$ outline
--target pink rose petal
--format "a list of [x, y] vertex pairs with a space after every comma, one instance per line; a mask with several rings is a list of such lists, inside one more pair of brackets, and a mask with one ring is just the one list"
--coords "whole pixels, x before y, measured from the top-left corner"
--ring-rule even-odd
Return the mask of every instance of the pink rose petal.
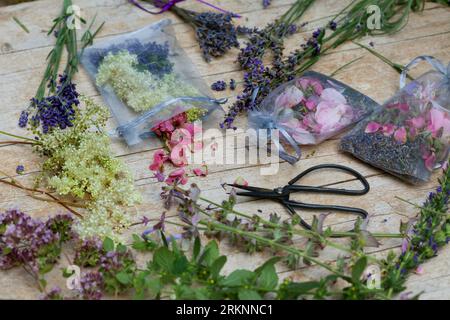
[[379, 123], [372, 121], [368, 123], [365, 130], [365, 133], [374, 133], [379, 131], [382, 127]]
[[401, 127], [397, 129], [394, 134], [394, 139], [398, 142], [403, 144], [406, 143], [407, 139], [407, 132], [405, 128], [406, 127]]
[[321, 99], [335, 104], [335, 105], [340, 104], [347, 104], [347, 100], [346, 99], [340, 92], [333, 88], [327, 88], [323, 90], [320, 96]]
[[290, 86], [282, 93], [276, 98], [275, 102], [275, 106], [278, 108], [291, 108], [297, 105], [303, 100], [304, 96], [303, 92], [296, 87], [294, 86]]
[[308, 99], [305, 104], [306, 108], [310, 111], [314, 111], [316, 107], [316, 105], [317, 105], [315, 101], [311, 99]]
[[436, 162], [436, 157], [434, 153], [430, 153], [430, 154], [425, 160], [425, 167], [430, 171], [432, 171], [434, 169]]
[[382, 126], [382, 131], [385, 136], [391, 136], [395, 131], [397, 127], [395, 125], [391, 124], [386, 124]]
[[409, 120], [408, 123], [409, 125], [417, 129], [420, 129], [424, 127], [425, 125], [425, 121], [424, 117], [420, 116], [416, 117], [415, 117]]
[[450, 133], [450, 120], [448, 115], [446, 112], [442, 111], [437, 108], [432, 108], [429, 112], [430, 123], [427, 128], [432, 134], [433, 137], [437, 137], [441, 132], [444, 137], [447, 137]]

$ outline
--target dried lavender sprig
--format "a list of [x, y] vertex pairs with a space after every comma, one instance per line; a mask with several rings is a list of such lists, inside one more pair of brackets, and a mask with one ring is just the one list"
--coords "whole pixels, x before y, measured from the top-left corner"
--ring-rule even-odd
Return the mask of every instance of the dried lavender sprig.
[[[227, 53], [233, 47], [239, 48], [239, 43], [237, 39], [237, 30], [233, 23], [233, 18], [241, 16], [227, 12], [222, 12], [218, 13], [212, 12], [198, 12], [181, 8], [173, 4], [169, 9], [183, 20], [194, 28], [197, 40], [200, 46], [205, 61], [209, 62], [213, 58], [220, 57]], [[159, 7], [169, 2], [165, 0], [144, 0]]]

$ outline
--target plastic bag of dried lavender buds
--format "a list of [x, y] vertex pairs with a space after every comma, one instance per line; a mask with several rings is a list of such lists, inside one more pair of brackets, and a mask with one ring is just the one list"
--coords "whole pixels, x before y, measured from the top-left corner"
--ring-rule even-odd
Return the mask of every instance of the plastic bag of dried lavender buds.
[[[416, 184], [428, 181], [434, 169], [439, 168], [447, 158], [449, 149], [450, 127], [450, 64], [447, 68], [442, 63], [430, 56], [420, 56], [412, 61], [403, 71], [400, 82], [400, 90], [379, 109], [359, 124], [341, 140], [341, 149], [374, 166], [384, 170], [410, 183]], [[423, 59], [428, 62], [435, 68], [422, 75], [405, 86], [405, 80], [408, 69]]]
[[117, 123], [117, 127], [112, 134], [123, 138], [129, 146], [137, 145], [144, 139], [153, 136], [158, 125], [180, 114], [184, 114], [186, 121], [202, 120], [203, 128], [219, 122], [224, 113], [217, 100], [210, 98], [210, 90], [203, 80], [194, 66], [178, 43], [169, 19], [165, 19], [136, 31], [105, 40], [85, 49], [81, 61], [109, 107]]
[[[283, 84], [270, 93], [262, 102], [260, 106], [256, 106], [249, 114], [249, 126], [256, 129], [278, 129], [281, 144], [276, 144], [281, 158], [291, 163], [298, 161], [301, 155], [298, 145], [314, 145], [332, 137], [351, 125], [356, 123], [379, 106], [375, 101], [342, 83], [325, 75], [310, 71], [305, 73], [300, 77]], [[291, 151], [282, 146], [288, 146]], [[292, 151], [296, 152], [295, 156]]]

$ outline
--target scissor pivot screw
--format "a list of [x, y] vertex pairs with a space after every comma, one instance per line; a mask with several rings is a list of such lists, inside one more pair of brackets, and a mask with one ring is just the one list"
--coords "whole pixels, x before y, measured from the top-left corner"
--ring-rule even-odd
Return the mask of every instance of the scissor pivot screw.
[[276, 188], [275, 191], [276, 193], [281, 194], [283, 193], [283, 188]]

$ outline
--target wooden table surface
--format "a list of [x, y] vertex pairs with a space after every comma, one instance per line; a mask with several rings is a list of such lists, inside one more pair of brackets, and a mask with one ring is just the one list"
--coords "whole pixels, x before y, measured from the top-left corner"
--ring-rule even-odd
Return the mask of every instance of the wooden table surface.
[[[220, 185], [241, 176], [254, 185], [269, 187], [283, 185], [299, 172], [313, 165], [325, 163], [338, 163], [350, 166], [363, 173], [372, 185], [371, 193], [361, 197], [316, 196], [303, 198], [318, 203], [341, 204], [365, 208], [371, 215], [369, 230], [375, 232], [397, 232], [401, 221], [415, 215], [417, 211], [414, 207], [398, 200], [396, 195], [419, 204], [436, 185], [439, 173], [427, 184], [419, 186], [408, 185], [339, 151], [337, 137], [317, 146], [302, 148], [305, 156], [294, 167], [281, 161], [279, 174], [272, 176], [260, 176], [261, 165], [218, 165], [210, 167], [208, 177], [195, 179], [206, 197], [218, 201], [227, 197]], [[45, 67], [45, 59], [55, 40], [45, 34], [60, 11], [61, 0], [40, 0], [0, 8], [0, 130], [21, 134], [26, 134], [17, 125], [18, 117], [36, 91]], [[97, 38], [102, 39], [135, 30], [165, 17], [172, 17], [178, 40], [209, 85], [218, 80], [242, 79], [242, 74], [235, 62], [237, 49], [209, 64], [203, 61], [192, 29], [170, 13], [162, 15], [150, 15], [129, 4], [124, 0], [74, 0], [88, 20], [97, 14], [97, 21], [107, 21]], [[418, 55], [432, 55], [444, 61], [450, 61], [450, 9], [428, 3], [424, 12], [412, 14], [406, 27], [395, 35], [363, 38], [362, 43], [374, 42], [376, 50], [397, 63], [405, 64]], [[337, 78], [381, 103], [392, 95], [398, 88], [398, 74], [371, 54], [351, 43], [347, 43], [323, 57], [313, 70], [328, 74], [355, 58], [363, 57], [337, 74]], [[148, 167], [157, 146], [148, 144], [137, 150], [129, 150], [122, 141], [112, 141], [114, 151], [133, 171], [138, 189], [143, 195], [144, 201], [137, 209], [139, 215], [158, 217], [163, 210], [159, 196], [161, 184], [155, 182]], [[439, 256], [424, 264], [424, 274], [411, 276], [408, 282], [408, 291], [423, 292], [422, 298], [450, 299], [450, 247], [441, 251]], [[214, 0], [213, 3], [244, 16], [237, 23], [262, 27], [286, 11], [295, 0], [274, 0], [268, 9], [263, 10], [260, 0]], [[331, 16], [341, 10], [351, 0], [317, 0], [301, 19], [310, 23], [288, 40], [286, 46], [287, 51], [297, 48], [317, 27], [325, 24]], [[25, 165], [26, 174], [15, 178], [30, 185], [39, 169], [40, 158], [25, 145], [0, 147], [0, 170], [14, 176], [17, 164]], [[0, 210], [18, 208], [36, 217], [43, 217], [63, 212], [61, 207], [32, 199], [20, 190], [0, 184]], [[37, 298], [39, 293], [32, 279], [21, 268], [0, 272], [0, 298], [10, 299]], [[269, 257], [268, 253], [247, 255], [222, 242], [221, 247], [228, 257], [227, 270], [239, 267], [253, 268]], [[254, 214], [259, 208], [265, 217], [274, 211], [286, 216], [283, 209], [273, 202], [253, 201], [240, 198], [238, 208]], [[357, 184], [344, 175], [325, 173], [307, 177], [307, 183], [352, 186]], [[292, 272], [279, 265], [280, 276], [306, 280], [321, 274], [321, 270], [314, 267], [302, 267]], [[75, 80], [81, 93], [102, 102], [101, 98], [82, 68]], [[326, 223], [343, 229], [353, 221], [353, 217], [336, 214], [327, 219]], [[59, 269], [69, 263], [64, 259], [48, 276], [49, 286], [56, 284], [65, 287]], [[399, 240], [383, 240], [380, 248], [370, 249], [374, 254], [381, 255], [400, 246]], [[231, 102], [241, 88], [235, 91], [217, 92], [217, 97], [229, 97]], [[188, 1], [181, 6], [198, 10], [207, 9], [194, 1]], [[323, 259], [334, 260], [337, 253], [327, 248], [322, 254]], [[26, 25], [30, 33], [24, 32], [13, 20], [14, 15]], [[416, 77], [426, 70], [429, 66], [421, 65], [411, 73]], [[244, 116], [236, 121], [242, 128], [247, 124]], [[304, 216], [311, 222], [312, 213], [305, 212]], [[114, 127], [114, 120], [110, 118], [109, 127]], [[129, 234], [142, 230], [134, 228]]]

